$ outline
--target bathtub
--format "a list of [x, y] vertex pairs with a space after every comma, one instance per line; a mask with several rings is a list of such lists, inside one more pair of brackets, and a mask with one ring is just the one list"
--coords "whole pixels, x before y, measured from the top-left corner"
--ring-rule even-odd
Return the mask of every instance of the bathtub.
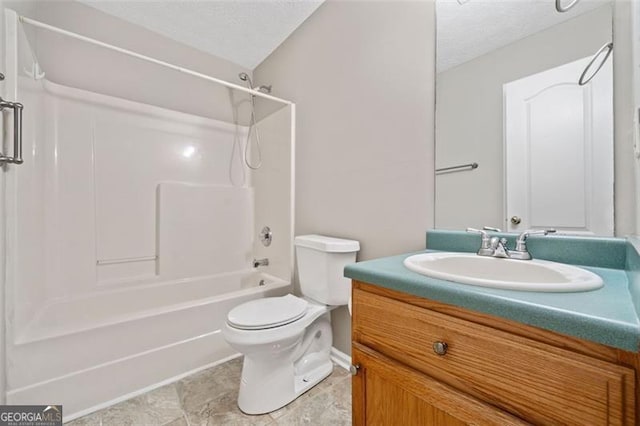
[[[77, 417], [224, 361], [237, 355], [225, 342], [220, 331], [229, 310], [243, 302], [262, 297], [284, 295], [292, 289], [289, 282], [264, 273], [241, 271], [194, 279], [185, 279], [115, 290], [106, 290], [86, 296], [53, 301], [45, 305], [27, 326], [13, 337], [8, 352], [9, 370], [7, 404], [40, 404], [52, 402], [64, 405], [65, 421]], [[46, 369], [36, 367], [47, 365]]]

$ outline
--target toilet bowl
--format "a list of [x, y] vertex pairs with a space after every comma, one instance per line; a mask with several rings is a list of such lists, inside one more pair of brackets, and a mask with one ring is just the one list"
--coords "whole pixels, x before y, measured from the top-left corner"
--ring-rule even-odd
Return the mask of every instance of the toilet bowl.
[[[295, 304], [294, 298], [307, 303], [303, 315], [294, 320], [280, 326], [270, 326], [266, 323], [264, 328], [239, 328], [237, 323], [232, 326], [228, 321], [223, 330], [226, 341], [239, 352], [244, 354], [244, 360], [238, 400], [239, 409], [248, 414], [260, 414], [273, 411], [289, 403], [323, 379], [332, 372], [330, 353], [332, 342], [331, 324], [328, 315], [329, 307], [291, 295], [281, 297], [261, 299], [251, 302], [273, 302], [276, 298], [285, 309], [288, 303]], [[260, 303], [253, 303], [255, 309], [260, 309]]]
[[337, 306], [346, 305], [350, 294], [350, 282], [341, 275], [345, 265], [355, 261], [355, 255], [359, 248], [359, 242], [316, 235], [296, 236], [296, 252], [302, 297], [291, 295], [254, 300], [237, 306], [230, 311], [222, 331], [225, 339], [233, 348], [244, 355], [244, 359], [238, 399], [238, 407], [247, 414], [264, 414], [283, 407], [314, 386], [331, 373], [333, 368], [330, 356], [332, 335], [329, 311]]

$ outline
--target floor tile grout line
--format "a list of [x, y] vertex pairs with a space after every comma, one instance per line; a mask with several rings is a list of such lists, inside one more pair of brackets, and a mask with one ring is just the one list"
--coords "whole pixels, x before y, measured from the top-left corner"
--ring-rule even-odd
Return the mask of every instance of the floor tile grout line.
[[186, 412], [182, 406], [182, 404], [180, 401], [182, 412], [183, 418], [184, 418], [187, 425], [187, 426], [191, 426], [191, 422], [189, 418], [189, 417]]

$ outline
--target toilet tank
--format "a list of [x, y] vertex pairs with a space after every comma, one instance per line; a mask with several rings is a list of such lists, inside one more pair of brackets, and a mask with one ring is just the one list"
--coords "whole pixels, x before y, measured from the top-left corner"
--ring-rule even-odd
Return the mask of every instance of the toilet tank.
[[344, 277], [343, 272], [345, 265], [356, 262], [356, 254], [360, 248], [358, 241], [330, 237], [319, 235], [304, 235], [295, 237], [296, 252], [299, 281], [302, 295], [324, 304], [331, 305], [347, 305], [351, 292], [351, 284], [349, 279]]

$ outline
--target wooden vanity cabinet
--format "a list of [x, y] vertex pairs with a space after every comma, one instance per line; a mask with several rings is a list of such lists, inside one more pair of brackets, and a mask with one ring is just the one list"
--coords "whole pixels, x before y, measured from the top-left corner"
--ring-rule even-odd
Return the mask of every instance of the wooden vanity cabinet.
[[528, 424], [597, 425], [629, 425], [640, 424], [637, 407], [638, 401], [640, 358], [637, 353], [631, 353], [422, 298], [360, 282], [353, 281], [352, 363], [360, 367], [353, 379], [353, 425], [458, 425], [471, 424], [504, 425]]

